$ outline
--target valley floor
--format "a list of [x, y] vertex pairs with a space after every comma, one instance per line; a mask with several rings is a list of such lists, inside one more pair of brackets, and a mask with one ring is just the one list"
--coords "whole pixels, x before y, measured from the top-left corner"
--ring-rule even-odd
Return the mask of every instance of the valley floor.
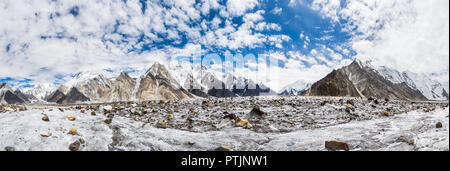
[[[202, 151], [213, 150], [225, 144], [235, 151], [325, 151], [325, 140], [339, 140], [347, 142], [351, 151], [449, 151], [449, 116], [448, 101], [444, 104], [432, 103], [387, 102], [376, 106], [370, 101], [358, 99], [322, 98], [299, 98], [285, 97], [281, 98], [268, 98], [256, 99], [250, 98], [234, 99], [220, 103], [214, 100], [191, 102], [184, 102], [179, 104], [148, 104], [143, 108], [154, 109], [148, 113], [144, 112], [132, 117], [129, 113], [120, 114], [122, 110], [128, 111], [127, 105], [111, 114], [100, 113], [103, 109], [95, 109], [96, 115], [92, 115], [92, 109], [87, 106], [72, 107], [64, 106], [63, 112], [58, 110], [58, 106], [28, 106], [28, 111], [0, 113], [0, 151], [11, 147], [18, 151], [67, 151], [73, 142], [80, 142], [78, 150], [83, 151], [195, 151]], [[251, 117], [246, 117], [253, 125], [246, 128], [236, 126], [234, 121], [225, 117], [229, 113], [236, 113], [237, 117], [245, 118], [255, 105], [259, 105], [266, 114], [263, 118], [256, 119]], [[165, 129], [157, 124], [160, 119], [166, 117], [166, 113], [172, 113], [175, 118], [168, 121]], [[168, 112], [154, 108], [165, 105], [164, 109], [178, 106], [192, 106], [186, 109], [172, 109]], [[235, 105], [229, 108], [225, 114], [220, 110], [223, 103], [236, 104], [243, 104], [243, 106]], [[393, 108], [390, 116], [385, 116], [379, 113], [389, 107]], [[181, 116], [189, 111], [196, 110], [196, 116]], [[72, 127], [77, 130], [76, 135], [67, 134]], [[49, 122], [42, 121], [43, 113], [48, 116]], [[51, 132], [51, 136], [47, 137], [40, 136], [47, 131]], [[113, 118], [111, 123], [104, 123], [107, 118]], [[72, 114], [76, 119], [71, 121], [67, 118]], [[441, 123], [443, 128], [437, 128], [436, 123]], [[140, 108], [133, 104], [128, 108]], [[345, 110], [351, 106], [355, 107], [351, 110]], [[187, 125], [186, 118], [191, 121]], [[214, 115], [213, 111], [221, 113]], [[285, 114], [278, 113], [274, 111], [280, 111]], [[374, 112], [370, 114], [369, 110]]]

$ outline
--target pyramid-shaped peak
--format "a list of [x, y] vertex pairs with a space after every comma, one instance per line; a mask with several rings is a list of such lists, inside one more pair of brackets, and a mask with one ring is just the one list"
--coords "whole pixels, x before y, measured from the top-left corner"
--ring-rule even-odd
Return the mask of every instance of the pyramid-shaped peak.
[[63, 85], [61, 85], [57, 90], [65, 94], [67, 94], [69, 89], [65, 86]]

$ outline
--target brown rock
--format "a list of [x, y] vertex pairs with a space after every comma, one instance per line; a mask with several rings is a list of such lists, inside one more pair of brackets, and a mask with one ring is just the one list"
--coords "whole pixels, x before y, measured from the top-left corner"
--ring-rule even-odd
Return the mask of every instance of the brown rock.
[[69, 150], [72, 151], [78, 151], [81, 144], [78, 139], [77, 141], [76, 141], [73, 143], [69, 145]]
[[159, 128], [166, 129], [167, 127], [167, 121], [163, 120], [165, 121], [160, 120], [159, 122], [158, 120], [157, 126], [156, 124], [157, 128]]
[[386, 116], [390, 116], [389, 112], [387, 111], [382, 111], [382, 115]]
[[57, 108], [62, 112], [63, 112], [65, 111], [61, 108]]
[[75, 128], [71, 128], [69, 131], [69, 134], [74, 135], [78, 134], [77, 133], [77, 130]]
[[96, 113], [97, 112], [93, 111], [92, 110], [91, 115], [96, 115]]
[[70, 121], [75, 121], [76, 119], [76, 117], [72, 115], [69, 115], [68, 118]]
[[112, 119], [110, 118], [106, 119], [104, 122], [107, 124], [111, 124], [112, 123]]
[[224, 119], [227, 119], [234, 120], [238, 117], [234, 114], [229, 114], [225, 116]]
[[15, 148], [13, 147], [7, 146], [9, 147], [5, 147], [5, 151], [15, 151]]
[[265, 115], [265, 114], [266, 113], [261, 110], [260, 109], [258, 106], [255, 106], [250, 113], [251, 113], [251, 115], [257, 116], [261, 117]]
[[436, 124], [436, 128], [442, 128], [443, 126], [441, 122], [439, 122]]
[[24, 106], [19, 106], [19, 111], [26, 111], [28, 109]]
[[190, 141], [186, 143], [191, 146], [195, 145], [195, 143], [196, 142]]
[[320, 103], [322, 104], [319, 105], [324, 106], [328, 103], [330, 103], [330, 101], [326, 100]]
[[53, 134], [49, 131], [45, 131], [47, 132], [42, 133], [41, 136], [44, 137], [49, 137]]
[[49, 118], [48, 115], [44, 114], [44, 116], [42, 118], [43, 121], [49, 122]]
[[214, 151], [232, 151], [231, 147], [224, 145], [222, 145], [222, 146], [215, 149]]
[[325, 144], [325, 148], [332, 151], [339, 151], [337, 150], [349, 151], [349, 147], [347, 143], [342, 141], [334, 140], [330, 140], [332, 141], [326, 141]]
[[79, 111], [82, 113], [85, 113], [85, 110], [83, 109]]
[[172, 120], [174, 117], [174, 115], [172, 114], [168, 114], [167, 118], [168, 120]]

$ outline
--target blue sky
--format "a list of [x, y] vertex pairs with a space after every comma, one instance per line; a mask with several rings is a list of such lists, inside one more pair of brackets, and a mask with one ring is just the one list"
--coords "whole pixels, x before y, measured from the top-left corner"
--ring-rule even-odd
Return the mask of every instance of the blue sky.
[[[167, 0], [108, 0], [95, 2], [87, 0], [73, 1], [49, 1], [39, 0], [30, 2], [22, 0], [8, 0], [0, 2], [0, 15], [4, 23], [0, 28], [0, 47], [4, 47], [0, 52], [0, 81], [5, 82], [14, 87], [29, 87], [35, 84], [51, 82], [57, 84], [64, 83], [77, 73], [95, 70], [102, 70], [113, 75], [125, 71], [131, 74], [138, 74], [148, 69], [154, 61], [166, 63], [181, 56], [192, 56], [197, 53], [206, 54], [215, 53], [224, 58], [225, 53], [238, 54], [266, 54], [279, 60], [281, 64], [275, 70], [280, 74], [282, 79], [271, 81], [279, 83], [278, 87], [300, 80], [316, 81], [332, 70], [347, 64], [355, 58], [368, 59], [403, 70], [414, 68], [416, 72], [421, 72], [433, 75], [437, 79], [448, 77], [448, 65], [434, 61], [441, 60], [448, 61], [448, 40], [440, 36], [448, 34], [448, 14], [438, 11], [448, 11], [448, 2], [444, 0], [437, 0], [433, 3], [402, 0], [394, 2], [390, 1], [318, 0], [187, 0], [183, 1]], [[403, 60], [411, 57], [419, 59], [425, 53], [435, 60], [425, 60], [422, 64]], [[428, 44], [419, 51], [411, 50], [423, 44], [423, 40], [438, 39], [434, 44]], [[434, 19], [427, 26], [422, 21], [429, 20], [429, 16]], [[410, 41], [411, 37], [418, 37], [419, 41]], [[404, 30], [410, 27], [418, 28], [415, 30]], [[436, 66], [430, 70], [430, 65]]]

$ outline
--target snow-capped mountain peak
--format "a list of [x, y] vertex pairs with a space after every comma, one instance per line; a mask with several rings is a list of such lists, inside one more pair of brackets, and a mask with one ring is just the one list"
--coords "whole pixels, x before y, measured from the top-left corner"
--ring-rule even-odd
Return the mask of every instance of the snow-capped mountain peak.
[[304, 80], [299, 80], [286, 86], [281, 90], [280, 94], [285, 95], [298, 95], [305, 91], [306, 90], [311, 87], [312, 83]]
[[29, 87], [20, 89], [21, 92], [25, 94], [32, 95], [42, 101], [45, 101], [45, 98], [51, 94], [51, 93], [57, 89], [57, 87], [55, 84], [49, 83], [39, 83], [41, 84], [37, 84], [32, 87]]
[[448, 100], [448, 93], [445, 89], [443, 85], [439, 82], [430, 78], [430, 77], [422, 73], [420, 74], [409, 71], [400, 72], [392, 68], [387, 67], [383, 66], [378, 68], [378, 72], [384, 77], [394, 83], [406, 83], [410, 88], [418, 90], [427, 98], [430, 100]]

